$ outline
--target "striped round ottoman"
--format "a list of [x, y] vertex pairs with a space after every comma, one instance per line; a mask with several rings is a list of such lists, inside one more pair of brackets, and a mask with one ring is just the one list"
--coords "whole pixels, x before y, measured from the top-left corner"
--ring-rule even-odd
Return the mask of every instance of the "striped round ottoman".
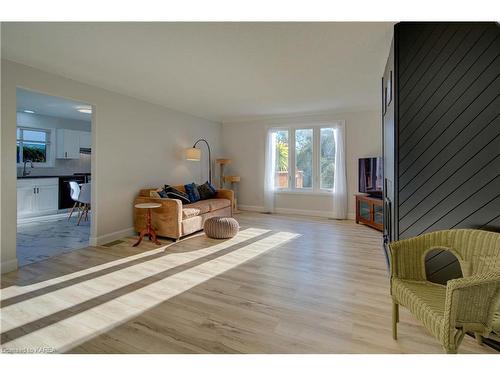
[[204, 229], [205, 233], [209, 238], [220, 239], [232, 238], [238, 233], [239, 229], [239, 224], [234, 218], [230, 217], [213, 217], [206, 220], [204, 224]]

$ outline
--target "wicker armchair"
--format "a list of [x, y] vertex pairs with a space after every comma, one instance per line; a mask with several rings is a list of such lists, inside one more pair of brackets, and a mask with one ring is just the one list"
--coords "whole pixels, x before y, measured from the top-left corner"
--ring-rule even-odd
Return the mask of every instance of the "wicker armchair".
[[[468, 229], [458, 229], [441, 231], [425, 234], [417, 237], [394, 242], [389, 245], [391, 261], [391, 294], [393, 302], [393, 338], [397, 340], [397, 324], [399, 320], [399, 304], [409, 309], [441, 344], [447, 353], [456, 353], [466, 331], [474, 332], [479, 342], [493, 332], [493, 326], [500, 310], [500, 233]], [[435, 284], [426, 280], [424, 255], [432, 249], [441, 249], [451, 251], [459, 260], [464, 278], [449, 280], [446, 285]]]

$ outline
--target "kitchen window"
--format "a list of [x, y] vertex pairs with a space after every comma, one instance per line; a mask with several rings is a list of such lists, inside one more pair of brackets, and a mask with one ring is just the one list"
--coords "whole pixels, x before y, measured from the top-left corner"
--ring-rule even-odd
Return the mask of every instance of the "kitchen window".
[[16, 156], [17, 164], [21, 165], [26, 161], [31, 161], [37, 166], [49, 166], [49, 162], [51, 153], [51, 131], [46, 129], [38, 129], [22, 127], [17, 127], [17, 137], [16, 146], [17, 144]]
[[305, 126], [293, 128], [275, 128], [271, 129], [275, 152], [274, 167], [274, 187], [276, 191], [287, 192], [310, 192], [317, 193], [333, 191], [335, 160], [335, 139], [333, 126]]

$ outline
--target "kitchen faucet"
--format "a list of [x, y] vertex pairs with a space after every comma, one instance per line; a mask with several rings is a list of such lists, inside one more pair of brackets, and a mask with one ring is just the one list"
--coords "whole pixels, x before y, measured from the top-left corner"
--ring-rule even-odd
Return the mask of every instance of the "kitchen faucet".
[[30, 160], [25, 160], [24, 163], [23, 172], [23, 176], [27, 176], [30, 175], [31, 171], [27, 171], [26, 168], [26, 164], [29, 163], [30, 163], [31, 168], [33, 168], [33, 162]]

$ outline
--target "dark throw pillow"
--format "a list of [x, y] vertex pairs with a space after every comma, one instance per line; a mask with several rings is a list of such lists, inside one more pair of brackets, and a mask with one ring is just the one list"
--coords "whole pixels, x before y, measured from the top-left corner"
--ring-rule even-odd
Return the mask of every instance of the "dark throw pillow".
[[187, 204], [191, 203], [191, 201], [186, 193], [183, 192], [169, 185], [165, 185], [163, 191], [159, 193], [162, 198], [179, 199], [183, 204]]
[[197, 188], [197, 186], [193, 181], [193, 183], [185, 185], [184, 186], [186, 193], [188, 197], [191, 202], [195, 202], [200, 200], [200, 195]]
[[167, 192], [164, 190], [160, 190], [162, 191], [158, 191], [159, 196], [162, 198], [168, 198]]
[[217, 190], [214, 185], [213, 185], [209, 182], [207, 181], [206, 183], [212, 192], [213, 192], [214, 196], [217, 192]]
[[214, 197], [215, 193], [213, 189], [213, 187], [208, 181], [201, 185], [198, 185], [197, 188], [200, 196], [200, 200], [202, 200], [209, 199]]

